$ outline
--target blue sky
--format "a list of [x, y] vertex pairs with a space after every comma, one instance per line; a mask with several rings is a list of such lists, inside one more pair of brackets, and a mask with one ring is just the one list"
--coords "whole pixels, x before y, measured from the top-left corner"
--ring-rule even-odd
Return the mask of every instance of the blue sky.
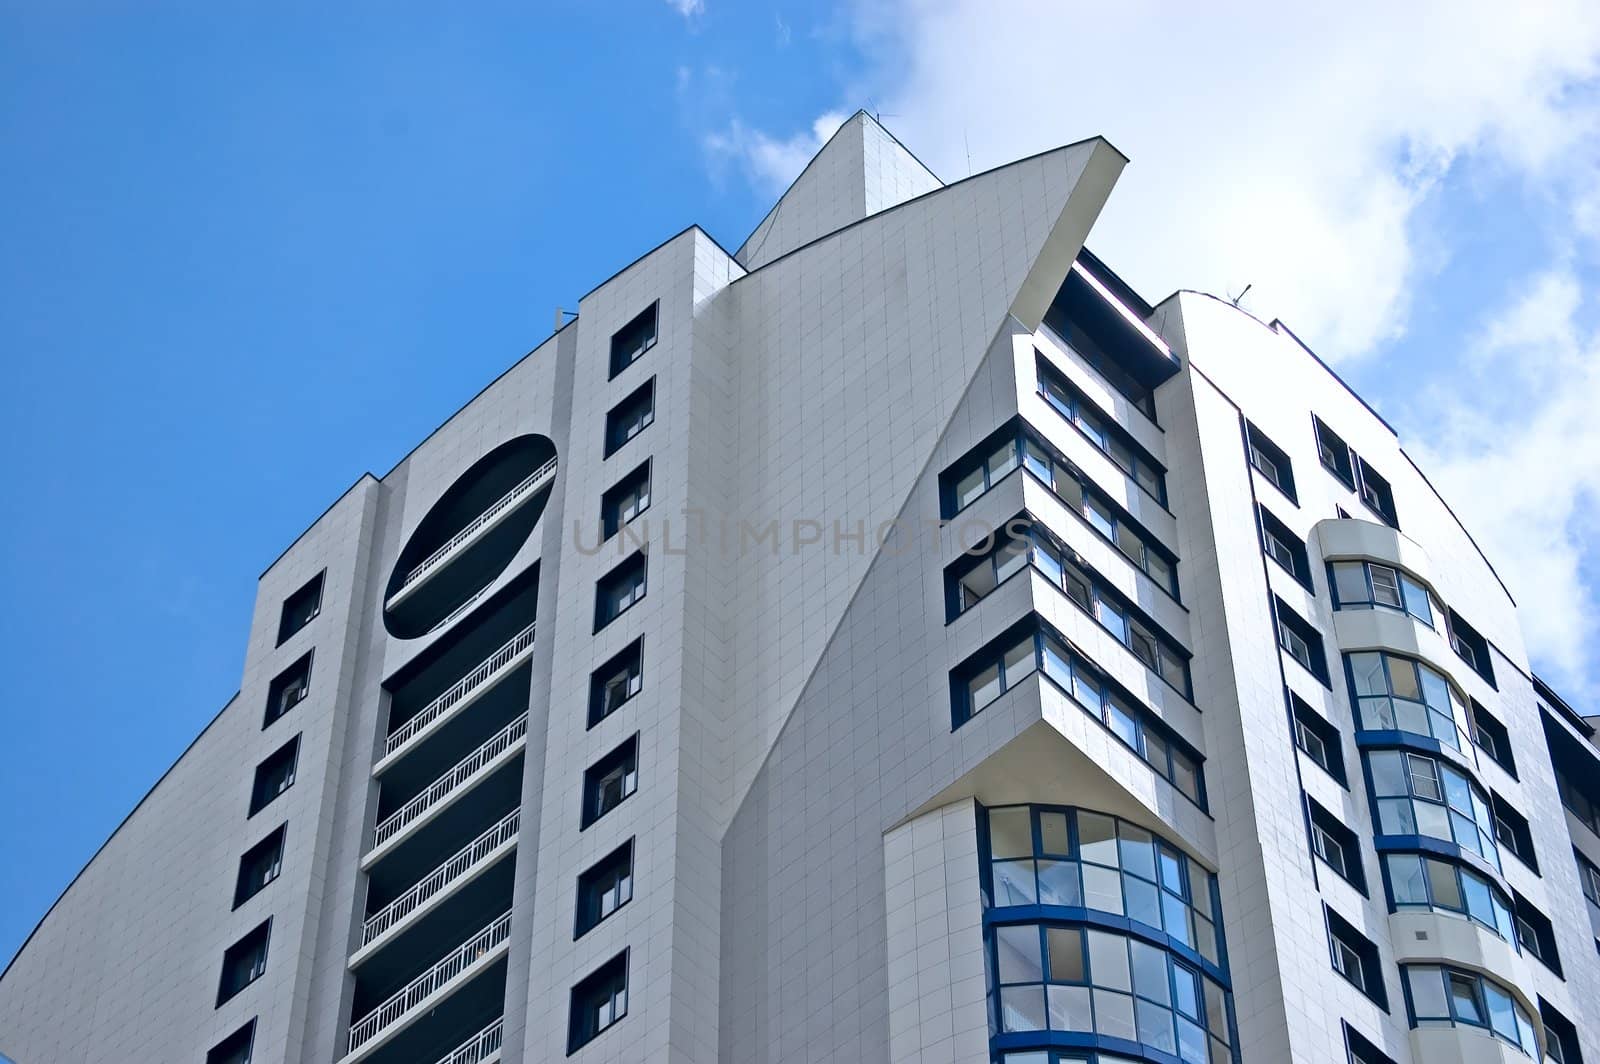
[[1600, 693], [1595, 605], [1600, 543], [1600, 354], [1594, 296], [1600, 269], [1600, 16], [1576, 2], [1512, 24], [1486, 4], [1492, 41], [1434, 9], [1384, 16], [1391, 38], [1373, 43], [1359, 14], [1176, 13], [1150, 5], [883, 1], [781, 6], [699, 0], [477, 5], [276, 4], [267, 15], [222, 4], [0, 3], [0, 344], [9, 385], [0, 394], [11, 518], [0, 531], [0, 660], [10, 681], [0, 717], [0, 964], [83, 863], [237, 687], [256, 574], [363, 471], [381, 473], [490, 379], [548, 334], [555, 310], [691, 221], [735, 247], [842, 115], [867, 106], [946, 179], [1099, 132], [1134, 158], [1091, 244], [1150, 298], [1189, 286], [1231, 295], [1251, 282], [1246, 308], [1285, 320], [1380, 406], [1473, 527], [1530, 613], [1535, 661], [1579, 701]]

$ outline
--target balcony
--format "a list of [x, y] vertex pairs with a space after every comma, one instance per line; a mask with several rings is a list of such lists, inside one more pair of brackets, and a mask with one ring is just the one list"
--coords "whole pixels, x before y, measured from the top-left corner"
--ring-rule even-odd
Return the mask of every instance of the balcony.
[[392, 851], [401, 839], [440, 813], [453, 802], [518, 754], [524, 746], [529, 718], [525, 712], [483, 743], [425, 789], [381, 821], [375, 828], [373, 845], [361, 862], [362, 870], [368, 870], [386, 853]]
[[363, 925], [360, 948], [351, 956], [349, 966], [353, 969], [370, 956], [393, 934], [494, 864], [516, 846], [520, 823], [520, 810], [514, 810], [440, 865], [406, 892], [367, 918]]
[[503, 1018], [496, 1020], [483, 1030], [469, 1039], [454, 1051], [439, 1060], [436, 1064], [491, 1064], [501, 1059], [501, 1049], [503, 1041]]
[[[350, 1026], [346, 1053], [339, 1064], [353, 1064], [385, 1044], [417, 1020], [438, 1007], [445, 999], [503, 957], [508, 949], [511, 914], [509, 910]], [[456, 1050], [446, 1061], [484, 1061], [498, 1058], [498, 1036], [495, 1048], [482, 1057], [469, 1055], [475, 1046], [472, 1040]], [[487, 1040], [496, 1027], [491, 1026], [475, 1038]]]
[[373, 769], [374, 776], [380, 775], [419, 743], [486, 693], [530, 657], [535, 638], [535, 624], [530, 623], [453, 685], [435, 698], [386, 737], [383, 753]]
[[552, 457], [469, 521], [449, 539], [406, 573], [385, 603], [385, 610], [393, 610], [421, 588], [453, 559], [463, 553], [516, 512], [521, 505], [534, 497], [555, 478], [557, 459]]

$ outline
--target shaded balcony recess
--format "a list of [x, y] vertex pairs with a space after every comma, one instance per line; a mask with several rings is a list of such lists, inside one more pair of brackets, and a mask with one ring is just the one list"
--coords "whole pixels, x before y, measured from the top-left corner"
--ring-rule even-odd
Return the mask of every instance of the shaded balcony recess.
[[511, 913], [507, 911], [370, 1012], [350, 1026], [346, 1054], [340, 1064], [352, 1064], [437, 1006], [439, 1002], [505, 954], [510, 931]]
[[501, 1050], [503, 1043], [503, 1017], [470, 1038], [454, 1051], [438, 1060], [435, 1064], [490, 1064], [501, 1059]]
[[352, 966], [367, 952], [367, 948], [448, 888], [492, 864], [516, 842], [520, 825], [520, 809], [516, 809], [449, 858], [411, 888], [365, 920], [362, 935], [362, 947], [352, 958]]
[[528, 717], [525, 712], [481, 745], [426, 789], [379, 823], [375, 829], [373, 847], [362, 861], [363, 868], [369, 867], [381, 852], [408, 827], [422, 821], [424, 817], [468, 790], [497, 766], [498, 759], [519, 748], [527, 735]]
[[433, 575], [442, 570], [451, 558], [501, 522], [552, 480], [559, 461], [553, 457], [491, 504], [442, 545], [408, 572], [385, 604], [385, 609], [393, 609], [418, 589]]
[[529, 655], [535, 640], [536, 624], [530, 623], [465, 676], [430, 702], [386, 737], [383, 755], [374, 766], [373, 776], [380, 775], [413, 743], [464, 709], [522, 663]]

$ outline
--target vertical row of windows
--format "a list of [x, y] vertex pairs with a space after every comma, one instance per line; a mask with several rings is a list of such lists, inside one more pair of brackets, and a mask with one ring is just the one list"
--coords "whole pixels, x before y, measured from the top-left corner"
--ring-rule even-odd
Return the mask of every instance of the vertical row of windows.
[[1313, 416], [1314, 428], [1319, 457], [1323, 466], [1348, 488], [1357, 493], [1367, 507], [1391, 527], [1399, 528], [1391, 487], [1388, 482], [1367, 462], [1363, 459], [1336, 433], [1322, 421]]

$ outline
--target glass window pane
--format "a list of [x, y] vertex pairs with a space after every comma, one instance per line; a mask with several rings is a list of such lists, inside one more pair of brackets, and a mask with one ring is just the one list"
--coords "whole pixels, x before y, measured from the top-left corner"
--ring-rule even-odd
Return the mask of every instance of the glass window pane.
[[1395, 798], [1379, 800], [1380, 833], [1392, 835], [1416, 834], [1417, 826], [1412, 802], [1408, 799]]
[[1004, 658], [1005, 686], [1009, 690], [1035, 669], [1037, 660], [1036, 645], [1032, 635], [1026, 637], [1007, 651]]
[[1381, 653], [1363, 652], [1348, 656], [1358, 696], [1386, 696], [1389, 692], [1383, 669]]
[[1034, 983], [1043, 981], [1043, 963], [1040, 950], [1040, 928], [1035, 925], [996, 926], [995, 933], [999, 983], [1003, 984], [1014, 983]]
[[1163, 925], [1168, 934], [1177, 940], [1187, 945], [1194, 945], [1190, 931], [1190, 910], [1182, 900], [1173, 895], [1162, 892], [1161, 901], [1163, 912]]
[[1151, 881], [1156, 879], [1154, 839], [1150, 832], [1123, 821], [1119, 826], [1121, 865], [1124, 869]]
[[958, 480], [955, 487], [955, 500], [958, 508], [964, 507], [982, 495], [985, 490], [985, 471], [980, 467]]
[[1368, 761], [1375, 794], [1379, 797], [1384, 797], [1408, 794], [1404, 761], [1404, 755], [1396, 751], [1382, 751], [1370, 755]]
[[1341, 606], [1366, 603], [1370, 598], [1367, 586], [1364, 564], [1360, 562], [1337, 562], [1333, 564], [1334, 584], [1338, 602]]
[[1142, 567], [1145, 554], [1143, 539], [1124, 522], [1117, 528], [1116, 545], [1125, 555], [1137, 565]]
[[1085, 500], [1084, 512], [1090, 523], [1106, 537], [1113, 538], [1116, 531], [1115, 518], [1109, 507], [1094, 496], [1088, 496]]
[[969, 711], [975, 713], [980, 711], [1000, 695], [1000, 680], [998, 665], [991, 665], [978, 673], [968, 684]]
[[1442, 800], [1442, 793], [1438, 780], [1439, 766], [1430, 759], [1416, 755], [1407, 755], [1407, 762], [1412, 793], [1419, 797], [1435, 800]]
[[1003, 1030], [1007, 1032], [1046, 1029], [1046, 1016], [1043, 986], [1026, 986], [1022, 987], [1006, 987], [1001, 990], [1001, 1020]]
[[1080, 929], [1047, 928], [1050, 980], [1054, 982], [1071, 983], [1082, 983], [1087, 982], [1084, 960], [1083, 933]]
[[1175, 901], [1171, 895], [1163, 895], [1153, 883], [1124, 873], [1124, 883], [1126, 914], [1130, 919], [1139, 921], [1156, 928], [1162, 927], [1162, 900]]
[[1158, 852], [1158, 860], [1159, 880], [1164, 888], [1180, 895], [1184, 893], [1182, 872], [1184, 856], [1162, 845]]
[[1001, 547], [995, 556], [995, 574], [997, 581], [1002, 581], [1020, 570], [1027, 565], [1031, 543], [1026, 540], [1011, 540]]
[[1433, 627], [1435, 623], [1428, 594], [1422, 587], [1401, 573], [1400, 578], [1407, 610], [1428, 626]]
[[1063, 565], [1058, 552], [1053, 545], [1044, 540], [1035, 544], [1032, 559], [1035, 566], [1039, 568], [1051, 582], [1057, 586], [1063, 586]]
[[1401, 600], [1398, 576], [1394, 569], [1376, 564], [1370, 564], [1370, 573], [1374, 597], [1378, 603], [1394, 607], [1401, 607]]
[[1127, 621], [1120, 607], [1102, 597], [1097, 597], [1096, 606], [1096, 615], [1100, 623], [1120, 642], [1126, 644], [1128, 640], [1128, 632]]
[[1488, 883], [1479, 877], [1464, 870], [1459, 874], [1464, 897], [1464, 907], [1471, 916], [1490, 927], [1498, 929], [1495, 902]]
[[1070, 861], [1039, 861], [1038, 866], [1038, 904], [1078, 907], [1084, 904], [1080, 884], [1078, 863]]
[[1212, 1034], [1225, 1041], [1229, 1038], [1225, 992], [1219, 984], [1208, 978], [1204, 982], [1207, 1018], [1205, 1024]]
[[1039, 817], [1042, 853], [1060, 856], [1067, 856], [1071, 855], [1068, 827], [1067, 814], [1058, 812], [1040, 812]]
[[1191, 758], [1174, 748], [1171, 752], [1172, 782], [1178, 791], [1198, 804], [1199, 798], [1199, 768]]
[[1121, 893], [1121, 877], [1117, 870], [1086, 864], [1082, 868], [1084, 899], [1084, 906], [1090, 909], [1121, 915], [1124, 911]]
[[1420, 701], [1422, 697], [1421, 688], [1418, 680], [1415, 663], [1410, 660], [1387, 655], [1390, 683], [1395, 697], [1416, 701]]
[[1006, 807], [989, 810], [990, 853], [996, 859], [1033, 855], [1034, 851], [1031, 827], [1031, 810], [1026, 807]]
[[1133, 991], [1139, 996], [1167, 1005], [1172, 1004], [1168, 978], [1168, 964], [1166, 951], [1140, 941], [1129, 940], [1132, 954]]
[[1017, 467], [1018, 458], [1016, 440], [1006, 440], [992, 453], [988, 461], [989, 473], [989, 480], [991, 485]]
[[1449, 686], [1441, 675], [1426, 665], [1420, 665], [1423, 700], [1430, 706], [1448, 715], [1452, 712]]
[[1175, 583], [1172, 568], [1166, 559], [1154, 551], [1150, 551], [1146, 553], [1145, 563], [1146, 571], [1155, 582], [1164, 589], [1170, 592], [1175, 591]]
[[1124, 742], [1138, 752], [1141, 748], [1139, 742], [1139, 727], [1137, 719], [1125, 706], [1121, 705], [1115, 695], [1107, 699], [1105, 710], [1105, 717], [1108, 727]]
[[1385, 858], [1394, 899], [1397, 906], [1429, 904], [1429, 897], [1422, 867], [1422, 859], [1415, 854], [1389, 854]]
[[1449, 1019], [1450, 1013], [1444, 987], [1442, 969], [1430, 966], [1411, 966], [1404, 969], [1409, 984], [1415, 1015], [1420, 1019]]
[[1429, 858], [1425, 862], [1431, 899], [1434, 905], [1455, 911], [1465, 911], [1465, 905], [1457, 878], [1455, 867], [1438, 860]]
[[1457, 1020], [1471, 1023], [1484, 1024], [1484, 1018], [1476, 992], [1476, 983], [1474, 979], [1447, 972], [1447, 980], [1453, 1014]]
[[1045, 674], [1070, 692], [1072, 688], [1073, 680], [1068, 650], [1053, 638], [1048, 636], [1043, 639], [1043, 660]]
[[1031, 905], [1037, 902], [1035, 883], [1034, 861], [1029, 860], [996, 862], [991, 865], [994, 891], [994, 905], [999, 906]]
[[1029, 439], [1025, 444], [1024, 455], [1024, 463], [1029, 470], [1047, 484], [1051, 484], [1051, 472], [1050, 461], [1045, 452]]
[[[1442, 806], [1417, 801], [1413, 806], [1416, 822], [1416, 833], [1445, 840], [1452, 839], [1449, 812]], [[1469, 849], [1474, 848], [1465, 840], [1456, 840]]]
[[1096, 989], [1093, 995], [1097, 1032], [1101, 1035], [1135, 1040], [1137, 1036], [1133, 1010], [1133, 999], [1128, 995]]
[[986, 559], [960, 578], [960, 609], [966, 609], [988, 595], [998, 584], [990, 561]]
[[1174, 965], [1172, 970], [1174, 995], [1173, 1003], [1178, 1012], [1194, 1019], [1199, 1019], [1201, 1015], [1200, 989], [1197, 974], [1183, 965]]
[[1083, 860], [1114, 867], [1118, 865], [1118, 855], [1115, 822], [1111, 817], [1080, 811], [1077, 815], [1079, 854]]
[[1131, 991], [1131, 975], [1128, 956], [1128, 941], [1122, 936], [1091, 930], [1086, 932], [1091, 978], [1094, 985], [1122, 991]]
[[1141, 999], [1136, 1001], [1136, 1010], [1138, 1034], [1139, 1040], [1144, 1044], [1169, 1053], [1176, 1052], [1177, 1046], [1173, 1023], [1173, 1015], [1170, 1010], [1158, 1004]]
[[[1051, 986], [1047, 988], [1050, 1026], [1054, 1030], [1085, 1032], [1093, 1032], [1093, 1025], [1090, 988], [1084, 986]], [[1066, 1064], [1072, 1058], [1058, 1058], [1062, 1064]]]

